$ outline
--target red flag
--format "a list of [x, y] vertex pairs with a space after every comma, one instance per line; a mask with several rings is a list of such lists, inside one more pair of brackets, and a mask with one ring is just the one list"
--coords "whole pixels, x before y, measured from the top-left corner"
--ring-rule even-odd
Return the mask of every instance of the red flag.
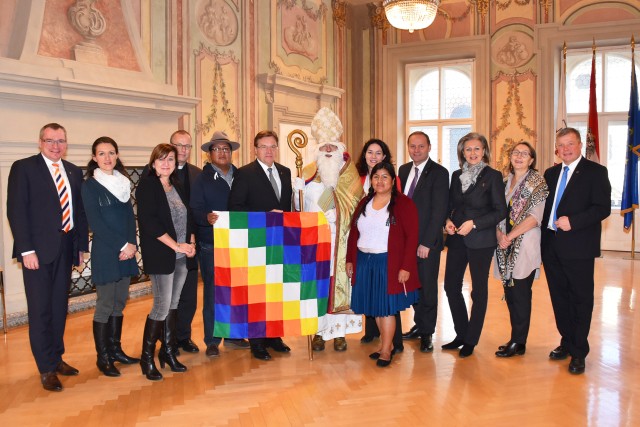
[[595, 45], [594, 43], [593, 51], [591, 77], [590, 80], [590, 85], [589, 108], [587, 129], [586, 144], [586, 158], [599, 163], [599, 140], [598, 121], [597, 110], [596, 87], [596, 62]]

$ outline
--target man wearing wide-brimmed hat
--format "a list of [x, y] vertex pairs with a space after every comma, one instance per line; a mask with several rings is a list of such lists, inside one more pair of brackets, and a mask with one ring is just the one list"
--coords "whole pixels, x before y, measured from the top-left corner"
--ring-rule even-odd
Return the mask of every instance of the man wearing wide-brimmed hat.
[[[203, 172], [193, 184], [191, 195], [191, 206], [197, 229], [196, 237], [199, 249], [198, 253], [203, 284], [203, 309], [204, 341], [206, 345], [206, 354], [209, 358], [218, 356], [221, 338], [213, 336], [215, 313], [213, 242], [212, 227], [218, 217], [217, 211], [228, 211], [228, 197], [236, 168], [232, 163], [232, 152], [237, 150], [240, 146], [239, 142], [231, 141], [225, 132], [216, 131], [208, 142], [204, 143], [200, 148], [207, 154], [209, 161], [203, 168]], [[245, 349], [249, 347], [248, 341], [239, 339], [225, 339], [225, 347]]]

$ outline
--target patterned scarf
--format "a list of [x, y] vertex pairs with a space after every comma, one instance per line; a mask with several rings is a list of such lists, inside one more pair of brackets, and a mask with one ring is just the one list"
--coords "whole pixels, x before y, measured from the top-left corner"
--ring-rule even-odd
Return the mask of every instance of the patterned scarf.
[[466, 161], [462, 167], [462, 172], [460, 176], [460, 180], [462, 185], [462, 189], [463, 193], [467, 191], [468, 188], [475, 184], [477, 178], [480, 172], [488, 165], [482, 161], [478, 162], [477, 164], [470, 166]]
[[[518, 186], [515, 191], [510, 201], [511, 207], [511, 212], [507, 221], [510, 221], [514, 227], [524, 221], [534, 207], [544, 202], [549, 193], [546, 182], [540, 174], [533, 170], [529, 170], [526, 176]], [[520, 234], [507, 249], [496, 248], [496, 258], [500, 275], [504, 286], [514, 286], [512, 278], [512, 273], [519, 254], [521, 244], [524, 234]], [[515, 179], [512, 174], [511, 179]]]

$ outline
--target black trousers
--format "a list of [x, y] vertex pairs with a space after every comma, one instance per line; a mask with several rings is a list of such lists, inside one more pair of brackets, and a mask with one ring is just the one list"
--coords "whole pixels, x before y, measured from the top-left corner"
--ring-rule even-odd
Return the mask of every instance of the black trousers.
[[[395, 313], [396, 323], [396, 327], [393, 339], [393, 347], [397, 349], [400, 348], [404, 348], [402, 337], [402, 324], [401, 320], [400, 313]], [[380, 335], [379, 329], [377, 325], [374, 317], [370, 316], [365, 316], [365, 335], [375, 337]]]
[[585, 358], [589, 352], [588, 334], [589, 334], [594, 302], [594, 259], [566, 259], [556, 250], [552, 237], [542, 249], [542, 259], [549, 288], [552, 305], [558, 330], [561, 336], [561, 345], [566, 348], [573, 357]]
[[520, 344], [526, 344], [528, 333], [530, 328], [530, 324], [532, 301], [532, 286], [535, 276], [535, 269], [526, 279], [513, 279], [514, 285], [505, 287], [505, 297], [510, 317], [511, 328], [512, 328], [510, 341]]
[[65, 350], [63, 341], [68, 307], [68, 297], [73, 259], [73, 233], [68, 233], [61, 237], [60, 249], [56, 258], [49, 264], [40, 263], [38, 270], [32, 270], [22, 267], [28, 311], [30, 346], [40, 373], [53, 372], [61, 360]]
[[[486, 313], [488, 297], [488, 279], [491, 262], [495, 247], [472, 249], [466, 247], [460, 237], [460, 241], [449, 246], [445, 269], [444, 288], [446, 292], [456, 332], [456, 338], [469, 345], [477, 345], [481, 334]], [[470, 317], [468, 317], [466, 304], [462, 293], [463, 279], [468, 264], [472, 281], [471, 299], [473, 303]]]
[[435, 332], [435, 328], [437, 319], [438, 295], [438, 277], [440, 265], [441, 254], [441, 250], [430, 249], [429, 256], [425, 259], [418, 258], [418, 273], [421, 286], [419, 293], [419, 300], [414, 306], [414, 321], [421, 334], [426, 335], [431, 335]]
[[189, 270], [181, 293], [177, 310], [176, 325], [176, 337], [178, 341], [191, 339], [191, 325], [196, 311], [197, 301], [198, 269]]

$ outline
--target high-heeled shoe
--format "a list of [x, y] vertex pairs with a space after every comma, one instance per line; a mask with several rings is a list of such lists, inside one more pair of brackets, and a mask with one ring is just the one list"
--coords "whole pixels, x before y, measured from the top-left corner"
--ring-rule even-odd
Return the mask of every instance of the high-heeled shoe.
[[158, 358], [161, 368], [164, 369], [166, 363], [169, 366], [172, 372], [183, 372], [187, 371], [187, 367], [177, 360], [175, 349], [177, 348], [175, 330], [176, 327], [175, 322], [176, 320], [177, 310], [171, 309], [164, 322], [164, 329], [161, 338], [162, 345], [158, 354]]
[[511, 357], [515, 355], [524, 355], [526, 350], [526, 344], [511, 343], [503, 349], [496, 352], [495, 355], [498, 357]]

